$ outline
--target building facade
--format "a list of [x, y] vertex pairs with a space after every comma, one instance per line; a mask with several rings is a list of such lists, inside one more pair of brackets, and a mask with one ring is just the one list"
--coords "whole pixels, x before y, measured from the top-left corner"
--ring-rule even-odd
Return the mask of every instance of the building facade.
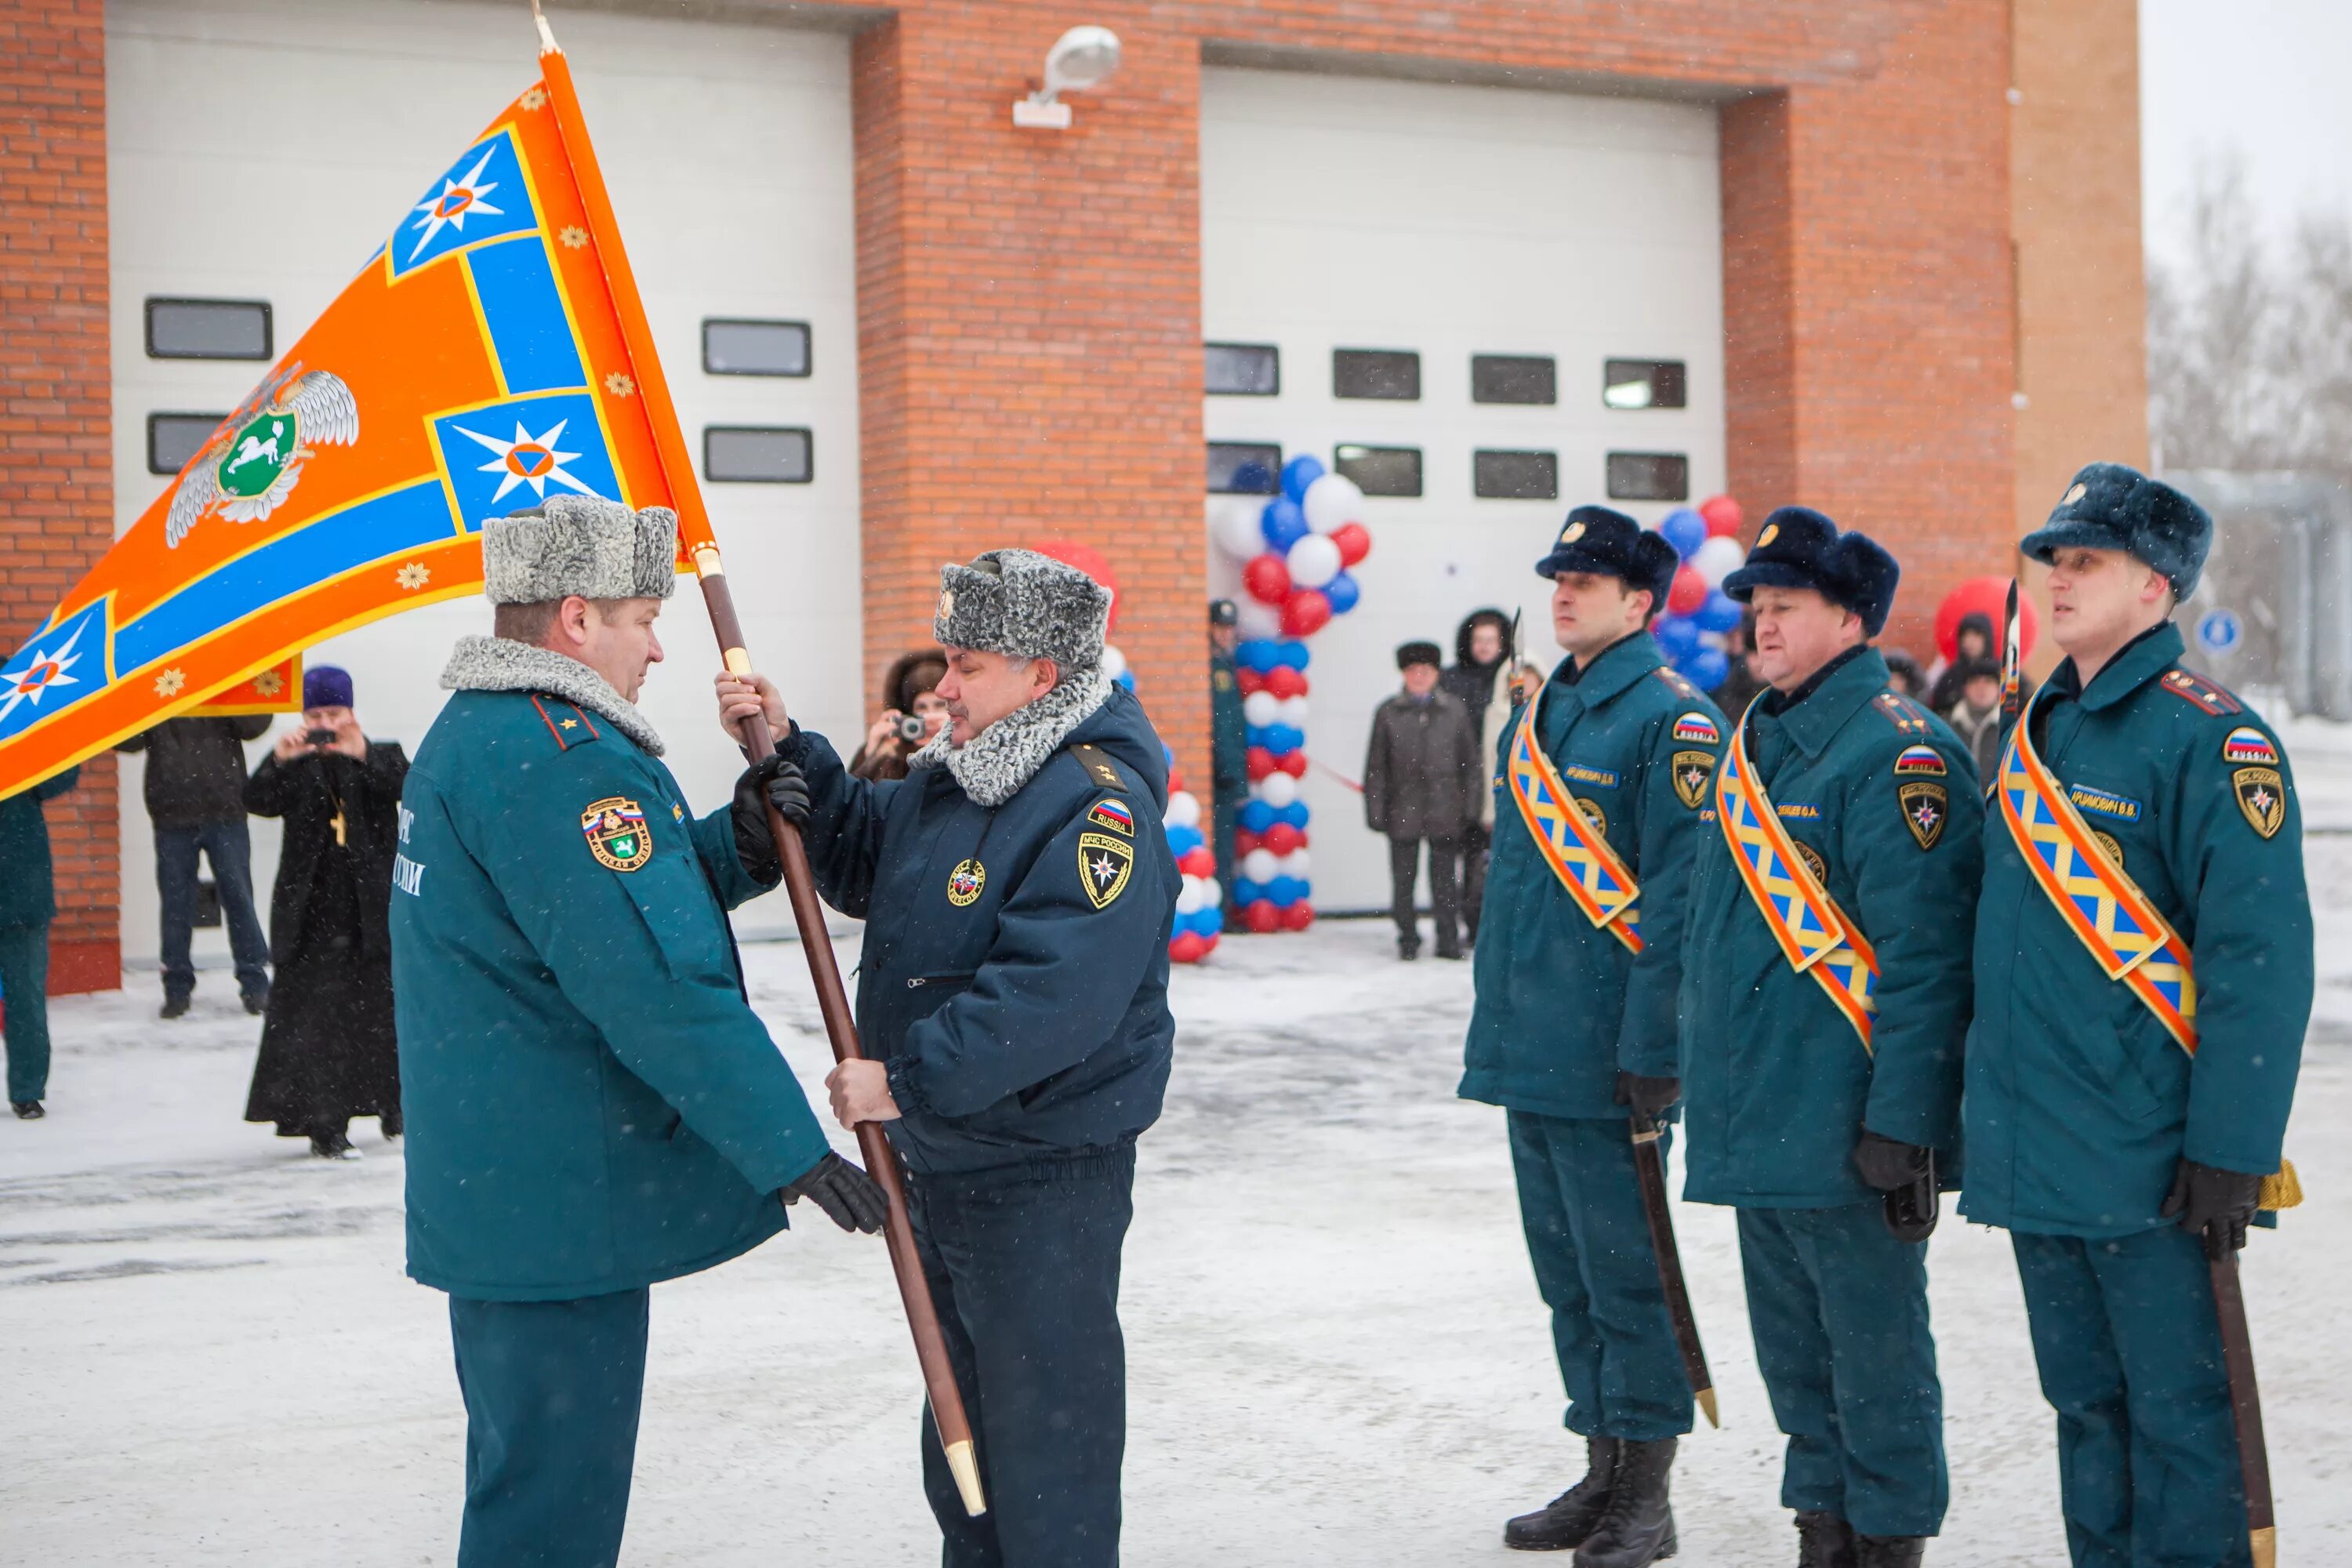
[[[881, 668], [926, 632], [939, 563], [1000, 543], [1072, 540], [1102, 552], [1123, 589], [1117, 638], [1180, 762], [1204, 763], [1202, 600], [1225, 584], [1202, 521], [1217, 447], [1342, 455], [1371, 483], [1363, 607], [1317, 639], [1311, 750], [1318, 904], [1373, 903], [1379, 867], [1346, 789], [1396, 640], [1437, 637], [1477, 605], [1540, 605], [1528, 566], [1561, 509], [1611, 493], [1642, 517], [1727, 489], [1750, 510], [1801, 500], [1888, 540], [1907, 568], [1890, 641], [1919, 649], [1944, 587], [2009, 565], [2013, 540], [2083, 459], [2145, 459], [2135, 26], [2131, 0], [1696, 0], [1633, 6], [1580, 0], [907, 0], [897, 7], [728, 0], [686, 7], [646, 2], [555, 8], [760, 658], [783, 679], [803, 721], [845, 737], [871, 719]], [[11, 647], [166, 483], [190, 432], [228, 407], [335, 293], [436, 166], [531, 76], [533, 39], [520, 5], [437, 0], [0, 0], [0, 368], [9, 390], [0, 426], [0, 635]], [[154, 945], [151, 856], [130, 758], [98, 761], [50, 815], [59, 840], [59, 988], [101, 985]], [[415, 742], [440, 700], [430, 674], [479, 606], [443, 605], [382, 623], [316, 650], [354, 669], [370, 729]], [[651, 701], [693, 795], [715, 802], [735, 763], [704, 731], [710, 642], [681, 599]], [[1123, 64], [1062, 131], [1016, 130], [1010, 112], [1063, 29], [1087, 21], [1119, 33]], [[1556, 657], [1537, 613], [1528, 651]]]

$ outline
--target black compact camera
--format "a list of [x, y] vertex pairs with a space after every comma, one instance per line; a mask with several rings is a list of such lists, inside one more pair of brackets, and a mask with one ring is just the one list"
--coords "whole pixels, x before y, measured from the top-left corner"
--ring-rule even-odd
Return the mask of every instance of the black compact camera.
[[901, 715], [898, 721], [897, 733], [901, 742], [909, 744], [920, 744], [926, 737], [926, 722], [920, 716], [913, 714]]
[[306, 731], [304, 738], [307, 744], [315, 748], [325, 748], [332, 745], [336, 740], [336, 731], [326, 728], [314, 728]]

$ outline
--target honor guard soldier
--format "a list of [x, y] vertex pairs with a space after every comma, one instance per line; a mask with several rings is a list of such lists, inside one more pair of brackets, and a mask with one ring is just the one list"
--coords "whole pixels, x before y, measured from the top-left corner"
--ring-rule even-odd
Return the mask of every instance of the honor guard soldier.
[[1886, 662], [1870, 644], [1890, 611], [1900, 569], [1885, 549], [1816, 511], [1790, 506], [1773, 512], [1724, 591], [1753, 606], [1757, 629], [1752, 666], [1769, 686], [1740, 717], [1717, 772], [1691, 889], [1681, 1004], [1689, 1200], [1735, 1205], [1757, 1358], [1787, 1444], [1781, 1500], [1795, 1511], [1805, 1568], [1917, 1564], [1948, 1502], [1939, 1385], [1928, 1319], [1925, 1256], [1938, 1179], [1953, 1185], [1983, 811], [1970, 752], [1942, 721], [1889, 689]]
[[1667, 1485], [1677, 1437], [1692, 1428], [1693, 1392], [1681, 1363], [1636, 1175], [1628, 1110], [1648, 1121], [1665, 1113], [1677, 1095], [1675, 1001], [1685, 953], [1685, 898], [1707, 787], [1726, 726], [1717, 709], [1667, 666], [1648, 630], [1680, 563], [1668, 542], [1612, 510], [1585, 505], [1572, 510], [1537, 574], [1552, 581], [1553, 633], [1568, 654], [1533, 700], [1514, 711], [1494, 760], [1496, 825], [1474, 968], [1476, 994], [1460, 1094], [1505, 1108], [1524, 1228], [1569, 1399], [1564, 1425], [1587, 1439], [1588, 1474], [1547, 1507], [1507, 1522], [1504, 1542], [1520, 1550], [1577, 1550], [1575, 1561], [1591, 1568], [1637, 1568], [1675, 1550]]
[[1234, 600], [1220, 598], [1209, 603], [1213, 759], [1213, 850], [1224, 899], [1230, 903], [1235, 872], [1234, 838], [1238, 815], [1249, 797], [1247, 726], [1238, 673], [1234, 657], [1238, 639], [1238, 611]]
[[1158, 1118], [1171, 1061], [1168, 944], [1180, 879], [1159, 825], [1167, 801], [1165, 753], [1139, 703], [1103, 671], [1108, 592], [1080, 572], [1035, 552], [1007, 548], [945, 569], [932, 629], [948, 655], [949, 726], [910, 759], [908, 779], [870, 783], [851, 777], [824, 737], [788, 727], [782, 701], [764, 677], [719, 679], [722, 720], [734, 727], [764, 705], [782, 755], [806, 771], [810, 801], [794, 803], [820, 893], [837, 910], [866, 921], [856, 1016], [867, 1059], [843, 1063], [827, 1080], [841, 1124], [881, 1121], [906, 1166], [913, 1231], [974, 1434], [990, 1512], [968, 1517], [929, 1419], [921, 1424], [926, 1489], [943, 1534], [946, 1568], [1113, 1568], [1118, 1560], [1126, 1373], [1117, 1293], [1139, 1134]]
[[761, 796], [805, 799], [799, 779], [780, 764], [746, 773], [730, 808], [692, 817], [635, 696], [660, 649], [652, 624], [674, 586], [675, 514], [588, 498], [562, 497], [482, 528], [485, 593], [496, 607], [496, 637], [462, 638], [442, 679], [451, 696], [408, 770], [398, 816], [390, 926], [404, 1124], [408, 1273], [446, 1293], [467, 1431], [461, 1568], [530, 1563], [613, 1564], [625, 1521], [647, 1342], [648, 1285], [731, 1259], [785, 1226], [784, 1205], [808, 1194], [845, 1228], [878, 1231], [887, 1202], [861, 1170], [838, 1157], [767, 1031], [746, 1002], [726, 912], [782, 877]]
[[2179, 667], [2183, 639], [2169, 617], [2198, 583], [2213, 524], [2193, 500], [2127, 468], [2102, 462], [2081, 469], [2045, 526], [2021, 541], [2025, 554], [2048, 564], [2053, 636], [2067, 656], [2006, 739], [1995, 791], [1975, 950], [1977, 1005], [1968, 1069], [1966, 1218], [2011, 1230], [2044, 1394], [2056, 1411], [2063, 1505], [2072, 1560], [2083, 1568], [2238, 1568], [2250, 1561], [2246, 1505], [2206, 1246], [2238, 1247], [2255, 1212], [2283, 1200], [2262, 1190], [2280, 1159], [2314, 993], [2314, 938], [2294, 791], [2282, 745], [2264, 721], [2211, 681]]

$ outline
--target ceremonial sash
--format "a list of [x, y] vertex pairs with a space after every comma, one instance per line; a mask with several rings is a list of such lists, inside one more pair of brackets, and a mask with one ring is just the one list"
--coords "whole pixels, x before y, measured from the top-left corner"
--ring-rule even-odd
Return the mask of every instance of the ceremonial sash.
[[1540, 697], [1528, 700], [1507, 752], [1507, 777], [1513, 798], [1541, 858], [1593, 926], [1607, 930], [1632, 952], [1642, 952], [1636, 907], [1640, 889], [1631, 870], [1588, 820], [1536, 739], [1536, 721]]
[[1793, 970], [1811, 975], [1854, 1029], [1866, 1052], [1871, 1051], [1877, 971], [1874, 953], [1857, 925], [1837, 906], [1800, 855], [1752, 768], [1745, 749], [1754, 702], [1741, 719], [1717, 768], [1716, 793], [1718, 819], [1743, 882]]
[[2103, 852], [2076, 808], [2039, 756], [2031, 737], [2035, 703], [2030, 703], [2002, 755], [1997, 787], [2002, 816], [2027, 866], [2050, 901], [2110, 980], [2126, 984], [2189, 1055], [2197, 1050], [2195, 988], [2189, 950], [2134, 881]]

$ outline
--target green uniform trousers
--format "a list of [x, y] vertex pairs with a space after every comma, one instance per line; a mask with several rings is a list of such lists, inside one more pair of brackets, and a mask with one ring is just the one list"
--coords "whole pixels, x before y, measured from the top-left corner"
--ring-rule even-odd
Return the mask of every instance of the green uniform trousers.
[[489, 1301], [451, 1297], [450, 1316], [457, 1373], [468, 1416], [466, 1458], [467, 1490], [457, 1568], [612, 1568], [619, 1554], [630, 1493], [647, 1347], [649, 1292], [641, 1289], [582, 1299], [543, 1301]]
[[1635, 1172], [1626, 1119], [1564, 1119], [1511, 1110], [1507, 1120], [1525, 1232], [1540, 1295], [1550, 1310], [1556, 1354], [1569, 1399], [1563, 1425], [1577, 1434], [1651, 1442], [1691, 1431], [1694, 1399], [1674, 1336]]
[[1870, 1535], [1931, 1536], [1937, 1534], [1948, 1498], [1938, 1378], [1926, 1290], [1925, 1244], [1904, 1244], [1885, 1230], [1880, 1200], [1822, 1209], [1739, 1208], [1738, 1228], [1747, 1295], [1759, 1362], [1780, 1428], [1788, 1436], [1781, 1502], [1791, 1510], [1829, 1513]]
[[51, 1050], [45, 1000], [48, 963], [47, 923], [0, 926], [0, 1010], [4, 1010], [7, 1100], [15, 1104], [45, 1099]]
[[2056, 1411], [2063, 1508], [2073, 1562], [2079, 1568], [2244, 1568], [2250, 1562], [2240, 1461], [2210, 1276], [2200, 1241], [2171, 1226], [2099, 1240], [2028, 1233], [2012, 1236], [2043, 1393]]

